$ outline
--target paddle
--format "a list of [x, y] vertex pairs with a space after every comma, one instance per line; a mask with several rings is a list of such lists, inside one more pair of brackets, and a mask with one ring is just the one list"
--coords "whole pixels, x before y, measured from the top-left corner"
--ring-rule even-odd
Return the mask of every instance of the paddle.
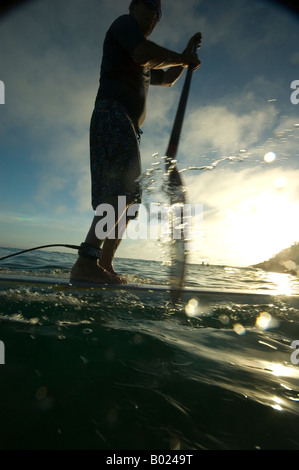
[[[180, 300], [182, 287], [184, 280], [186, 260], [183, 205], [186, 203], [186, 194], [181, 177], [175, 165], [175, 161], [185, 113], [192, 75], [193, 68], [189, 66], [187, 72], [173, 126], [167, 150], [165, 163], [168, 176], [168, 191], [170, 195], [170, 203], [173, 209], [171, 219], [171, 236], [176, 231], [176, 238], [172, 238], [171, 253], [170, 283], [171, 287], [171, 299], [174, 304]], [[192, 53], [196, 53], [198, 46], [197, 40], [193, 45]]]

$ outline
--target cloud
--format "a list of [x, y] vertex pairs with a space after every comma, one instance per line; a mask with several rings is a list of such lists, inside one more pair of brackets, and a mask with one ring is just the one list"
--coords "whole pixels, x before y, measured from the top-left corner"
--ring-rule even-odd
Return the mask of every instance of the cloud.
[[152, 40], [163, 46], [179, 52], [183, 51], [186, 46], [189, 39], [192, 35], [201, 30], [201, 27], [203, 23], [203, 17], [200, 8], [203, 0], [189, 0], [183, 3], [170, 0], [163, 0], [163, 15], [161, 23], [159, 23], [151, 36]]
[[266, 132], [275, 124], [276, 114], [274, 107], [262, 106], [257, 109], [249, 109], [245, 107], [245, 110], [241, 113], [234, 112], [233, 106], [214, 105], [212, 106], [205, 106], [191, 112], [187, 117], [182, 148], [186, 156], [187, 163], [194, 165], [198, 164], [203, 161], [202, 159], [208, 156], [216, 160], [225, 156], [238, 156], [241, 150], [249, 150], [259, 143], [264, 138]]

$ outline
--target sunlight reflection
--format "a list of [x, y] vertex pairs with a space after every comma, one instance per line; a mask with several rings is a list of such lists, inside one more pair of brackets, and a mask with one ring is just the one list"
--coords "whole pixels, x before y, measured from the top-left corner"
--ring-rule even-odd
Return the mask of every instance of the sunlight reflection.
[[281, 273], [275, 273], [269, 272], [268, 275], [270, 281], [274, 284], [275, 284], [276, 288], [277, 289], [279, 294], [289, 295], [293, 294], [292, 293], [291, 279], [289, 275]]
[[272, 405], [272, 408], [279, 411], [282, 411], [282, 407], [280, 405], [282, 404], [282, 400], [278, 397], [274, 396], [273, 399], [273, 400], [275, 403], [276, 404]]
[[281, 377], [281, 376], [286, 377], [290, 377], [294, 375], [294, 371], [293, 368], [282, 365], [284, 364], [276, 363], [272, 363], [274, 364], [269, 364], [269, 368], [272, 374], [278, 377], [278, 376]]
[[188, 316], [193, 317], [191, 316], [196, 316], [198, 313], [198, 301], [195, 299], [190, 299], [188, 303], [185, 308], [185, 311]]
[[239, 323], [236, 323], [233, 327], [234, 331], [239, 335], [241, 336], [245, 334], [246, 332], [246, 328], [245, 330], [244, 326]]
[[267, 152], [264, 156], [264, 160], [266, 163], [270, 163], [274, 161], [276, 158], [276, 154], [273, 152]]
[[286, 187], [287, 183], [287, 182], [286, 178], [281, 176], [281, 177], [276, 178], [274, 182], [275, 187], [278, 189], [282, 189]]
[[256, 320], [255, 326], [259, 329], [261, 330], [265, 330], [269, 328], [274, 328], [278, 326], [279, 324], [280, 323], [267, 312], [262, 312]]
[[261, 329], [267, 329], [272, 319], [271, 315], [266, 312], [262, 312], [258, 318], [256, 320], [256, 326]]
[[194, 317], [203, 315], [210, 315], [211, 311], [211, 306], [210, 308], [209, 302], [198, 301], [198, 300], [193, 298], [188, 301], [188, 302], [185, 307], [185, 311], [186, 315], [190, 317]]

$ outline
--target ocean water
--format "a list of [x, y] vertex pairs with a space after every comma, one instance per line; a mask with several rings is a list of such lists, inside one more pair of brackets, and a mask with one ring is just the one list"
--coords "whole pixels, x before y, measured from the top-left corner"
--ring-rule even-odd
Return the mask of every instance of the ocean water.
[[[184, 300], [174, 308], [171, 304], [167, 293], [112, 291], [54, 289], [44, 286], [0, 283], [0, 339], [4, 345], [5, 361], [0, 367], [0, 449], [62, 449], [195, 451], [200, 450], [264, 450], [299, 449], [299, 356], [292, 341], [299, 340], [299, 301], [290, 297], [275, 297], [268, 303], [256, 303], [256, 298], [249, 295], [239, 305], [225, 297], [205, 302], [199, 297]], [[286, 294], [299, 295], [299, 278], [291, 275], [267, 273], [255, 269], [214, 266], [188, 265], [186, 284], [200, 288], [250, 290], [260, 289]], [[0, 274], [23, 275], [66, 278], [76, 257], [74, 253], [36, 251], [0, 262]], [[156, 262], [138, 260], [116, 259], [115, 268], [131, 281], [137, 283], [168, 284], [168, 268]], [[0, 257], [14, 251], [2, 248]]]

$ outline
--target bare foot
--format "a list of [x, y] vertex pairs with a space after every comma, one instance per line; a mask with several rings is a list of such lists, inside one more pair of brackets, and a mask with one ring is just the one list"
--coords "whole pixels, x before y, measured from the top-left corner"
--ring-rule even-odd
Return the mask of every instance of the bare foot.
[[98, 265], [106, 271], [114, 276], [119, 276], [119, 274], [115, 272], [115, 271], [112, 265], [111, 264], [107, 265], [101, 260], [99, 260]]
[[125, 283], [127, 282], [115, 273], [109, 272], [99, 265], [96, 260], [90, 260], [79, 256], [71, 271], [70, 276], [70, 281], [77, 281], [93, 283], [104, 284], [116, 284]]

